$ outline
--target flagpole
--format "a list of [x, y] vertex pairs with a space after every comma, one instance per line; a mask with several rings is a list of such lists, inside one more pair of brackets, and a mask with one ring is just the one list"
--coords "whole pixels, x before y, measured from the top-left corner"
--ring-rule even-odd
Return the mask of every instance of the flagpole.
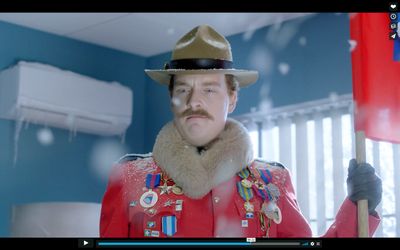
[[[361, 237], [369, 237], [369, 225], [368, 216], [369, 218], [368, 209], [368, 200], [360, 200], [357, 202], [358, 214], [358, 236]], [[356, 159], [357, 163], [365, 163], [366, 161], [365, 137], [365, 135], [364, 131], [356, 131]], [[359, 166], [357, 167], [361, 167], [363, 166]]]

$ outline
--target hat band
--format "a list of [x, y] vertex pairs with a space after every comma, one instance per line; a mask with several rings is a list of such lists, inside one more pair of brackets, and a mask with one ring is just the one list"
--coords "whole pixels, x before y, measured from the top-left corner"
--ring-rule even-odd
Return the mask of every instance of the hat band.
[[217, 59], [179, 59], [177, 60], [172, 60], [169, 62], [165, 64], [164, 69], [184, 69], [188, 70], [201, 69], [232, 69], [233, 64], [232, 61], [223, 60]]

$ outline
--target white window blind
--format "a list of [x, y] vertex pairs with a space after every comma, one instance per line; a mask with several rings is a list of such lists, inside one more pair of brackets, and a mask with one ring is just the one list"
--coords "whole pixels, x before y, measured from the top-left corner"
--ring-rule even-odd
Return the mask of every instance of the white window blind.
[[[302, 212], [311, 225], [314, 236], [320, 236], [326, 232], [347, 194], [346, 182], [348, 163], [351, 158], [355, 158], [355, 138], [353, 130], [353, 113], [352, 94], [346, 95], [272, 109], [267, 112], [254, 112], [236, 117], [235, 118], [243, 123], [250, 132], [254, 148], [254, 156], [283, 163], [291, 173], [299, 204]], [[374, 141], [367, 139], [366, 144], [367, 161], [374, 166], [383, 183], [383, 196], [382, 201], [377, 210], [381, 217], [382, 221], [374, 236], [379, 237], [400, 237], [400, 145]]]

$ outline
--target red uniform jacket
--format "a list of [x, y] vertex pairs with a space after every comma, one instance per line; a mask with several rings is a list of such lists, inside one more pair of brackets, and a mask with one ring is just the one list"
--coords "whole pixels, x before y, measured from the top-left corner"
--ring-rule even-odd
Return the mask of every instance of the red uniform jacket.
[[[200, 199], [191, 199], [183, 194], [179, 195], [172, 193], [160, 194], [160, 188], [151, 189], [158, 194], [158, 201], [151, 209], [142, 207], [140, 203], [141, 195], [146, 191], [145, 178], [148, 173], [154, 174], [162, 172], [160, 168], [155, 164], [152, 157], [147, 157], [119, 164], [115, 167], [102, 202], [100, 226], [100, 237], [130, 237], [134, 238], [143, 237], [312, 237], [312, 233], [309, 225], [301, 213], [296, 198], [288, 170], [281, 166], [255, 160], [249, 169], [252, 173], [258, 169], [268, 169], [273, 176], [272, 181], [279, 189], [280, 194], [277, 204], [281, 211], [281, 221], [278, 225], [273, 220], [269, 220], [261, 210], [262, 199], [256, 195], [249, 201], [254, 205], [254, 217], [246, 218], [245, 202], [239, 194], [236, 184], [242, 177], [236, 176], [212, 189], [207, 195]], [[334, 222], [324, 236], [329, 237], [357, 237], [357, 206], [346, 198], [339, 211]], [[164, 233], [162, 217], [175, 216], [176, 222], [174, 234], [168, 236]], [[373, 234], [379, 223], [379, 217], [369, 216], [370, 235]]]

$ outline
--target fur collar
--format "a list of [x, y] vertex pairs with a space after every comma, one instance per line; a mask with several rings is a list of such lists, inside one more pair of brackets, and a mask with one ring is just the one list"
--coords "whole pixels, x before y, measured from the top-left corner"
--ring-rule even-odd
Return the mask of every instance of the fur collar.
[[182, 139], [173, 122], [170, 122], [162, 128], [157, 137], [153, 150], [153, 156], [156, 163], [176, 184], [182, 187], [183, 191], [188, 197], [197, 199], [205, 196], [208, 192], [219, 184], [230, 179], [238, 172], [250, 163], [253, 158], [253, 152], [250, 137], [246, 129], [238, 122], [232, 119], [228, 119], [226, 123], [225, 128], [208, 149], [199, 154], [197, 148], [191, 145]]

